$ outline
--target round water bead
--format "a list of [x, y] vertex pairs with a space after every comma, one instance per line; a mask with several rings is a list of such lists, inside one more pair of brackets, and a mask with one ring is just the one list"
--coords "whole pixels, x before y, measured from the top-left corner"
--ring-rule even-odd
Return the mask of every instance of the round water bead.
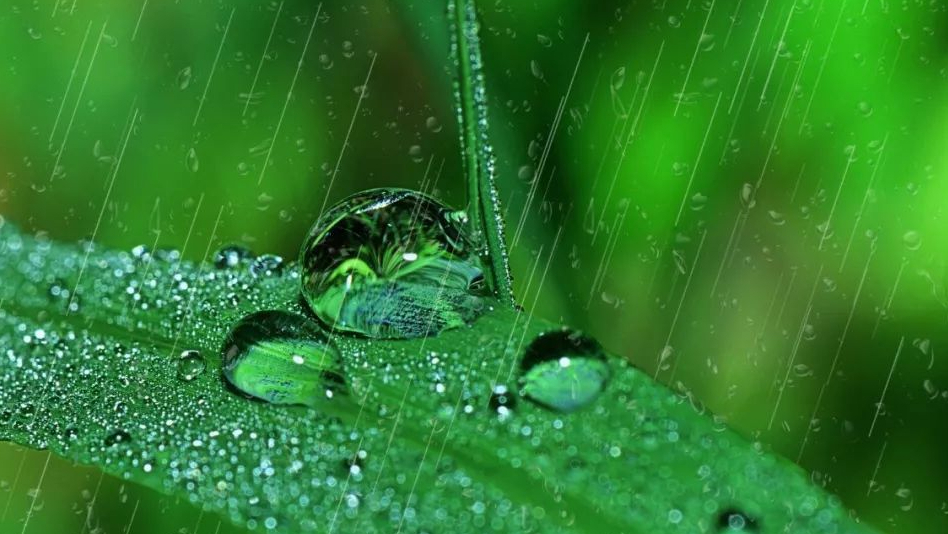
[[230, 244], [222, 247], [216, 251], [213, 258], [213, 262], [216, 268], [221, 269], [226, 269], [233, 268], [239, 265], [243, 262], [248, 261], [254, 257], [254, 253], [247, 248], [236, 244]]
[[195, 379], [205, 371], [207, 363], [199, 351], [195, 350], [185, 350], [179, 356], [176, 363], [176, 374], [179, 380], [189, 382]]
[[483, 312], [485, 295], [483, 268], [476, 251], [465, 230], [466, 216], [421, 193], [404, 189], [372, 189], [353, 195], [334, 206], [313, 226], [301, 250], [302, 293], [315, 315], [333, 330], [341, 330], [375, 338], [408, 338], [421, 337], [470, 323]]
[[246, 316], [235, 325], [225, 340], [222, 352], [224, 377], [239, 391], [275, 404], [292, 405], [314, 405], [341, 392], [344, 388], [340, 355], [327, 336], [317, 324], [303, 316], [280, 311], [263, 311]]
[[603, 391], [610, 376], [610, 369], [601, 346], [594, 339], [572, 330], [562, 330], [542, 334], [532, 341], [521, 361], [520, 393], [527, 399], [547, 408], [560, 412], [573, 412], [593, 402]]

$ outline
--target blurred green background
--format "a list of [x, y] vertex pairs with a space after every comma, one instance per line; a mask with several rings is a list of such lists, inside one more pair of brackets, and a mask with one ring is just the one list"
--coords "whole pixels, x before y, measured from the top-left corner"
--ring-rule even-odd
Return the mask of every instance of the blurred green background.
[[[866, 519], [887, 532], [940, 533], [948, 531], [948, 380], [946, 175], [948, 128], [948, 11], [943, 2], [873, 0], [601, 1], [481, 2], [487, 82], [517, 290], [528, 311], [585, 328], [610, 348], [673, 387], [690, 390], [740, 432], [795, 460]], [[9, 221], [60, 240], [88, 239], [122, 249], [145, 243], [177, 247], [195, 261], [225, 242], [293, 257], [320, 208], [364, 187], [422, 187], [456, 205], [464, 202], [447, 48], [447, 27], [442, 2], [199, 1], [9, 0], [0, 5], [0, 211]], [[28, 532], [179, 533], [241, 532], [194, 507], [40, 453], [0, 443], [0, 532], [19, 532], [32, 505]]]

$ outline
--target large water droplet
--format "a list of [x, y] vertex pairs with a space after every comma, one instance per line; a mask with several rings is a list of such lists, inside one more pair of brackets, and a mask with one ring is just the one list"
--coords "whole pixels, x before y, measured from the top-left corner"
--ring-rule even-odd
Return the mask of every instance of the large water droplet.
[[224, 377], [237, 389], [247, 394], [275, 404], [311, 406], [335, 395], [344, 388], [340, 355], [324, 332], [312, 321], [300, 315], [279, 311], [264, 311], [249, 315], [237, 323], [226, 338], [222, 351]]
[[482, 313], [485, 294], [483, 269], [464, 227], [465, 217], [423, 194], [405, 189], [373, 189], [353, 195], [331, 208], [313, 227], [301, 250], [302, 293], [314, 313], [331, 329], [356, 333], [375, 338], [406, 338], [421, 337], [468, 324]]
[[610, 369], [601, 346], [593, 339], [571, 329], [542, 334], [537, 337], [527, 349], [521, 363], [522, 374], [520, 379], [521, 395], [542, 406], [561, 412], [572, 412], [590, 404], [601, 394], [610, 376]]

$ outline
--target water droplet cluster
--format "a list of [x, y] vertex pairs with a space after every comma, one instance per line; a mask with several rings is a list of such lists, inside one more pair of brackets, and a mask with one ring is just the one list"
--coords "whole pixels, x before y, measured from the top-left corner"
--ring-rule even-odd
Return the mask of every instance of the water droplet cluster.
[[[340, 360], [306, 360], [306, 354], [332, 353], [324, 336], [299, 303], [300, 270], [292, 264], [271, 276], [254, 275], [250, 258], [222, 270], [194, 264], [169, 251], [122, 252], [57, 243], [21, 234], [8, 223], [0, 229], [0, 301], [0, 438], [54, 452], [195, 503], [249, 529], [274, 533], [431, 531], [432, 527], [457, 532], [679, 531], [715, 532], [723, 520], [732, 531], [743, 521], [793, 533], [852, 534], [869, 532], [851, 522], [840, 503], [813, 486], [801, 471], [745, 442], [718, 421], [697, 413], [691, 398], [671, 392], [620, 360], [602, 360], [587, 339], [503, 307], [479, 316], [475, 329], [447, 328], [434, 337], [387, 340], [351, 335], [332, 336]], [[346, 394], [335, 394], [332, 401], [301, 407], [249, 401], [245, 394], [282, 401], [325, 395], [327, 373], [344, 377]], [[78, 313], [62, 305], [63, 290], [82, 299]], [[549, 377], [600, 387], [559, 388]], [[277, 375], [296, 381], [273, 389], [266, 381]], [[526, 353], [508, 336], [512, 329], [528, 341]], [[570, 374], [578, 362], [587, 360], [593, 372]], [[230, 364], [236, 389], [219, 377]], [[551, 374], [536, 371], [556, 363]]]

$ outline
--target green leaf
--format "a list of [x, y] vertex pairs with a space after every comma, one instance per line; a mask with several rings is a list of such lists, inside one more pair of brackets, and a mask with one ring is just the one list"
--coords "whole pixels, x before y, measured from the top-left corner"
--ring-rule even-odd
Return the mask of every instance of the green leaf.
[[448, 4], [448, 16], [451, 27], [451, 55], [458, 73], [455, 91], [460, 134], [460, 143], [468, 191], [468, 202], [471, 225], [475, 233], [486, 245], [491, 286], [502, 301], [513, 304], [514, 300], [500, 199], [495, 182], [495, 164], [493, 150], [489, 141], [487, 94], [484, 81], [483, 65], [478, 34], [479, 29], [474, 0], [450, 0]]
[[[589, 405], [567, 414], [520, 396], [523, 356], [538, 334], [561, 331], [559, 326], [499, 305], [471, 325], [426, 338], [388, 341], [336, 335], [333, 341], [342, 358], [342, 384], [334, 398], [303, 406], [276, 405], [247, 397], [228, 386], [222, 376], [221, 349], [231, 328], [246, 315], [269, 309], [306, 315], [299, 302], [299, 273], [294, 265], [268, 275], [246, 257], [223, 268], [177, 260], [174, 253], [102, 250], [89, 244], [67, 245], [23, 234], [8, 223], [0, 229], [0, 348], [0, 439], [42, 449], [179, 497], [254, 529], [283, 532], [721, 532], [743, 521], [748, 532], [867, 533], [835, 499], [812, 485], [801, 469], [746, 441], [708, 414], [687, 391], [671, 392], [619, 358], [606, 358], [611, 379]], [[181, 373], [180, 354], [197, 350], [207, 366], [188, 366]]]

